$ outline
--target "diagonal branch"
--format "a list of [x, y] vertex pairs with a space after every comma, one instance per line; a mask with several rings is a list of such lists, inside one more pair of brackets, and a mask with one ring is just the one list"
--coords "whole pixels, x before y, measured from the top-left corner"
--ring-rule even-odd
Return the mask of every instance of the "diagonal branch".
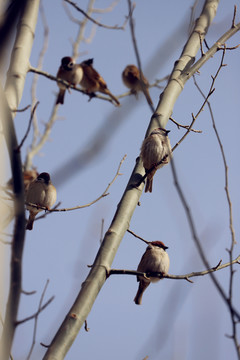
[[[95, 300], [106, 280], [106, 269], [110, 268], [122, 239], [129, 226], [132, 216], [137, 205], [143, 189], [143, 183], [137, 189], [135, 185], [145, 173], [141, 162], [137, 158], [137, 161], [123, 195], [118, 205], [117, 210], [110, 226], [104, 237], [103, 241], [94, 261], [94, 263], [76, 298], [74, 303], [62, 323], [59, 329], [53, 339], [43, 359], [50, 360], [56, 359], [63, 360], [92, 308]], [[201, 14], [195, 26], [193, 33], [184, 48], [182, 55], [184, 58], [180, 65], [184, 68], [179, 70], [179, 61], [175, 66], [167, 86], [162, 95], [156, 111], [153, 115], [146, 133], [148, 135], [155, 127], [165, 127], [170, 116], [175, 102], [184, 87], [179, 83], [178, 78], [183, 69], [189, 68], [193, 62], [200, 45], [199, 40], [199, 36], [194, 32], [199, 31], [206, 34], [211, 23], [215, 15], [218, 4], [218, 0], [207, 0], [204, 6]]]
[[153, 113], [154, 111], [154, 107], [153, 107], [151, 99], [149, 97], [148, 93], [146, 89], [146, 86], [143, 80], [142, 75], [143, 74], [142, 70], [141, 61], [138, 49], [137, 42], [135, 35], [134, 23], [133, 18], [133, 11], [135, 7], [135, 4], [132, 4], [131, 0], [126, 0], [128, 1], [129, 17], [130, 27], [132, 40], [135, 53], [139, 70], [140, 79], [142, 90], [150, 108]]
[[26, 204], [36, 208], [45, 210], [47, 213], [56, 212], [65, 212], [84, 208], [89, 207], [97, 202], [104, 197], [108, 196], [109, 195], [108, 191], [112, 184], [114, 183], [118, 176], [123, 175], [120, 173], [120, 169], [122, 165], [122, 164], [125, 160], [127, 155], [124, 155], [124, 156], [120, 162], [116, 173], [113, 179], [112, 180], [108, 185], [102, 194], [96, 199], [87, 204], [83, 205], [81, 205], [69, 208], [65, 208], [59, 209], [55, 207], [53, 209], [49, 209], [45, 207], [36, 204], [30, 203], [26, 203]]

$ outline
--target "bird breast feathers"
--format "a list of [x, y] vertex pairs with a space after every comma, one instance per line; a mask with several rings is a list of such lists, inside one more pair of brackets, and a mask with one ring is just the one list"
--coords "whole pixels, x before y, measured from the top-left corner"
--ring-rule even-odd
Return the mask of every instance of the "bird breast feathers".
[[[138, 267], [138, 271], [147, 272], [157, 272], [168, 273], [169, 265], [169, 257], [167, 253], [162, 248], [154, 247], [155, 248], [151, 248], [147, 249], [142, 258]], [[151, 278], [151, 281], [157, 281], [160, 279], [156, 278]]]
[[[48, 207], [50, 208], [56, 201], [56, 190], [52, 184], [47, 185], [41, 182], [33, 182], [30, 186], [27, 193], [26, 200], [27, 203], [31, 203], [39, 205], [44, 207]], [[31, 210], [36, 209], [36, 213], [40, 211], [36, 208], [33, 208], [29, 206], [27, 206], [28, 209], [31, 208]]]
[[146, 169], [150, 168], [154, 165], [153, 164], [157, 163], [163, 158], [165, 154], [162, 139], [159, 139], [159, 136], [155, 135], [153, 135], [146, 139], [145, 140], [142, 147], [141, 154], [143, 160], [144, 158], [144, 164], [143, 164]]

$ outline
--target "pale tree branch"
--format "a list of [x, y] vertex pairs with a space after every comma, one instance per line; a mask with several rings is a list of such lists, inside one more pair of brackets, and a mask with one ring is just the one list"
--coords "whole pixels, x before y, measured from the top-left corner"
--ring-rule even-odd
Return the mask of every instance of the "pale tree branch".
[[22, 95], [29, 62], [29, 58], [33, 42], [39, 6], [39, 0], [33, 1], [27, 0], [22, 12], [17, 29], [15, 42], [13, 47], [10, 66], [8, 72], [5, 90], [5, 96], [1, 88], [1, 119], [9, 156], [12, 174], [13, 184], [15, 223], [11, 257], [10, 282], [9, 291], [5, 314], [4, 327], [1, 338], [0, 355], [1, 360], [8, 360], [15, 331], [15, 323], [17, 315], [21, 292], [22, 284], [22, 259], [25, 231], [24, 187], [23, 182], [21, 158], [19, 152], [13, 151], [18, 147], [13, 121], [13, 114], [10, 109], [17, 109]]
[[[43, 26], [43, 43], [42, 48], [39, 54], [37, 66], [38, 69], [42, 69], [44, 57], [48, 47], [49, 28], [47, 22], [47, 21], [44, 10], [43, 4], [43, 0], [41, 0], [40, 5], [40, 13]], [[37, 101], [37, 94], [36, 96], [37, 87], [39, 76], [39, 74], [35, 73], [33, 77], [31, 89], [32, 104], [36, 103]], [[35, 115], [34, 113], [33, 122], [33, 137], [31, 146], [33, 149], [37, 141], [39, 134], [38, 122], [36, 113]], [[26, 163], [28, 162], [26, 159]]]
[[54, 106], [49, 120], [45, 125], [45, 128], [43, 133], [39, 139], [38, 138], [38, 143], [34, 145], [34, 147], [29, 149], [26, 157], [25, 164], [25, 169], [28, 170], [32, 165], [32, 160], [37, 153], [41, 150], [43, 146], [49, 138], [52, 128], [54, 124], [57, 119], [57, 110], [56, 106]]
[[[97, 296], [106, 280], [106, 269], [110, 268], [122, 239], [129, 226], [132, 216], [139, 201], [143, 188], [143, 183], [136, 189], [135, 184], [141, 179], [145, 172], [141, 163], [138, 159], [132, 173], [123, 195], [118, 205], [117, 209], [110, 226], [104, 237], [103, 241], [97, 254], [92, 267], [86, 279], [83, 283], [74, 303], [62, 323], [46, 352], [43, 360], [63, 359], [68, 351], [85, 321], [94, 303]], [[172, 108], [176, 100], [182, 89], [177, 81], [172, 78], [176, 79], [175, 68], [171, 78], [162, 96], [156, 112], [152, 117], [147, 134], [157, 127], [164, 127], [172, 113]], [[209, 5], [210, 1], [206, 1], [201, 14], [196, 24], [198, 32], [200, 29], [206, 33], [215, 15], [218, 3], [217, 1], [211, 1], [211, 7]], [[200, 45], [198, 36], [191, 36], [184, 49], [183, 53], [187, 52], [191, 59], [195, 57]], [[191, 52], [188, 51], [189, 45], [189, 40], [192, 43]], [[71, 314], [75, 314], [75, 318], [71, 318]], [[185, 65], [190, 64], [185, 59]], [[174, 82], [178, 90], [174, 90], [175, 87]]]
[[[85, 36], [86, 26], [89, 20], [88, 17], [85, 16], [83, 20], [82, 21], [75, 19], [74, 19], [67, 6], [65, 0], [64, 2], [65, 8], [70, 20], [78, 24], [78, 32], [75, 40], [72, 45], [73, 48], [72, 53], [73, 58], [76, 59], [79, 55], [79, 51], [78, 49], [81, 42], [91, 42], [91, 41], [95, 34], [95, 31], [96, 25], [93, 26], [89, 39], [86, 39]], [[90, 17], [92, 13], [92, 8], [94, 4], [95, 0], [89, 0], [87, 10], [85, 14]]]

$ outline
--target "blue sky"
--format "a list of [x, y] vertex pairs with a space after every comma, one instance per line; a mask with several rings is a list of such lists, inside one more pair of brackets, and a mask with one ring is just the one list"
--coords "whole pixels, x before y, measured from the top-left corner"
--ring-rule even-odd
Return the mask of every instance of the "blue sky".
[[[110, 189], [110, 195], [89, 208], [63, 213], [53, 213], [43, 220], [36, 221], [33, 232], [27, 232], [23, 260], [23, 289], [27, 291], [37, 290], [37, 294], [30, 296], [22, 295], [19, 315], [21, 319], [35, 312], [46, 280], [50, 280], [45, 299], [55, 295], [55, 299], [39, 317], [36, 343], [32, 359], [41, 359], [45, 350], [39, 343], [49, 344], [73, 302], [89, 270], [86, 265], [92, 264], [100, 244], [101, 223], [104, 218], [104, 232], [108, 229], [134, 165], [151, 116], [149, 107], [140, 93], [138, 101], [132, 96], [121, 100], [121, 108], [116, 108], [110, 103], [94, 99], [89, 103], [87, 97], [78, 92], [66, 93], [65, 104], [59, 107], [58, 116], [49, 140], [33, 160], [39, 172], [46, 171], [50, 173], [56, 186], [61, 207], [69, 207], [86, 204], [99, 196], [113, 178], [122, 157], [128, 155], [121, 169], [122, 176], [117, 179]], [[163, 359], [235, 359], [234, 343], [224, 335], [231, 334], [231, 325], [228, 311], [208, 276], [194, 279], [194, 285], [185, 281], [165, 280], [150, 286], [144, 294], [142, 306], [136, 306], [133, 301], [138, 286], [134, 276], [112, 276], [107, 280], [100, 293], [87, 320], [90, 331], [86, 332], [82, 329], [66, 357], [67, 360], [88, 359], [120, 360], [124, 359], [141, 360], [148, 355], [150, 360]], [[173, 154], [179, 180], [192, 212], [199, 237], [207, 255], [210, 265], [215, 266], [221, 259], [227, 263], [230, 237], [227, 201], [224, 189], [224, 169], [220, 151], [212, 126], [209, 112], [206, 107], [193, 127], [202, 130], [201, 134], [191, 133]], [[161, 240], [169, 247], [170, 274], [183, 274], [204, 269], [192, 239], [186, 216], [174, 186], [170, 165], [159, 170], [154, 179], [152, 194], [143, 194], [130, 223], [130, 228], [148, 241]], [[187, 39], [191, 1], [164, 1], [137, 1], [134, 12], [136, 35], [144, 73], [150, 82], [169, 74]], [[239, 218], [240, 204], [239, 183], [240, 179], [239, 166], [239, 50], [226, 52], [225, 62], [228, 66], [223, 68], [215, 84], [216, 89], [210, 100], [229, 168], [229, 188], [233, 206], [233, 217], [237, 241], [239, 237]], [[94, 57], [94, 66], [101, 74], [114, 94], [119, 95], [127, 91], [121, 79], [121, 72], [127, 64], [136, 62], [128, 24], [125, 31], [97, 28], [91, 43], [80, 43], [78, 61]], [[49, 28], [49, 44], [42, 69], [55, 76], [62, 57], [72, 54], [72, 44], [79, 28], [69, 20], [60, 0], [42, 1]], [[186, 85], [173, 110], [173, 119], [182, 124], [190, 124], [191, 113], [196, 114], [203, 101], [191, 78]], [[126, 233], [113, 263], [113, 268], [136, 269], [146, 245]], [[37, 97], [40, 102], [37, 110], [40, 132], [49, 118], [56, 99], [57, 84], [40, 76], [37, 88]], [[234, 1], [221, 1], [215, 18], [206, 38], [210, 47], [231, 25]], [[17, 330], [13, 350], [14, 360], [24, 360], [30, 347], [33, 330], [33, 322], [28, 322]], [[83, 164], [77, 160], [71, 172], [65, 172], [65, 165], [75, 156], [87, 150], [99, 134], [105, 134], [104, 142], [92, 159]], [[206, 94], [222, 57], [220, 51], [200, 71], [197, 80]], [[96, 16], [98, 20], [109, 25], [122, 24], [128, 12], [127, 1], [121, 0], [112, 12]], [[43, 26], [39, 16], [30, 64], [35, 68], [43, 40]], [[18, 113], [15, 121], [18, 139], [24, 136], [30, 113]], [[30, 89], [34, 74], [28, 73], [20, 108], [32, 103]], [[169, 121], [167, 128], [171, 130], [170, 139], [172, 146], [177, 142], [184, 132]], [[228, 290], [229, 270], [225, 269], [216, 274], [224, 289]], [[150, 91], [155, 107], [162, 90], [153, 87]], [[239, 298], [238, 273], [235, 274], [234, 300]], [[95, 2], [95, 8], [106, 8], [112, 2], [105, 0]], [[229, 47], [240, 43], [238, 34], [228, 41]], [[32, 137], [32, 131], [22, 151], [23, 161]], [[74, 16], [81, 20], [83, 16], [68, 6]], [[87, 1], [83, 0], [79, 6], [86, 10]], [[87, 34], [91, 33], [93, 26], [90, 22], [87, 27]], [[203, 1], [199, 1], [196, 11], [197, 17]], [[233, 255], [239, 255], [239, 245], [237, 244]]]

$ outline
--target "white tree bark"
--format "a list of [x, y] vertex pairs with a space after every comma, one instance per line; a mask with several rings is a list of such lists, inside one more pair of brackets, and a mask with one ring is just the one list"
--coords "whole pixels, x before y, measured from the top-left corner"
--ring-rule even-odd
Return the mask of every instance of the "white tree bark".
[[1, 341], [0, 360], [8, 360], [9, 358], [15, 331], [18, 309], [22, 287], [22, 256], [24, 244], [25, 230], [25, 208], [24, 189], [22, 175], [22, 165], [20, 152], [16, 150], [18, 144], [13, 121], [15, 113], [10, 111], [17, 108], [21, 99], [24, 87], [26, 75], [29, 67], [29, 59], [32, 47], [37, 19], [39, 4], [40, 0], [27, 0], [26, 5], [22, 12], [17, 29], [16, 39], [14, 44], [5, 90], [5, 94], [0, 88], [1, 102], [1, 120], [5, 139], [7, 146], [12, 173], [13, 185], [15, 219], [10, 270], [10, 285], [8, 298]]

